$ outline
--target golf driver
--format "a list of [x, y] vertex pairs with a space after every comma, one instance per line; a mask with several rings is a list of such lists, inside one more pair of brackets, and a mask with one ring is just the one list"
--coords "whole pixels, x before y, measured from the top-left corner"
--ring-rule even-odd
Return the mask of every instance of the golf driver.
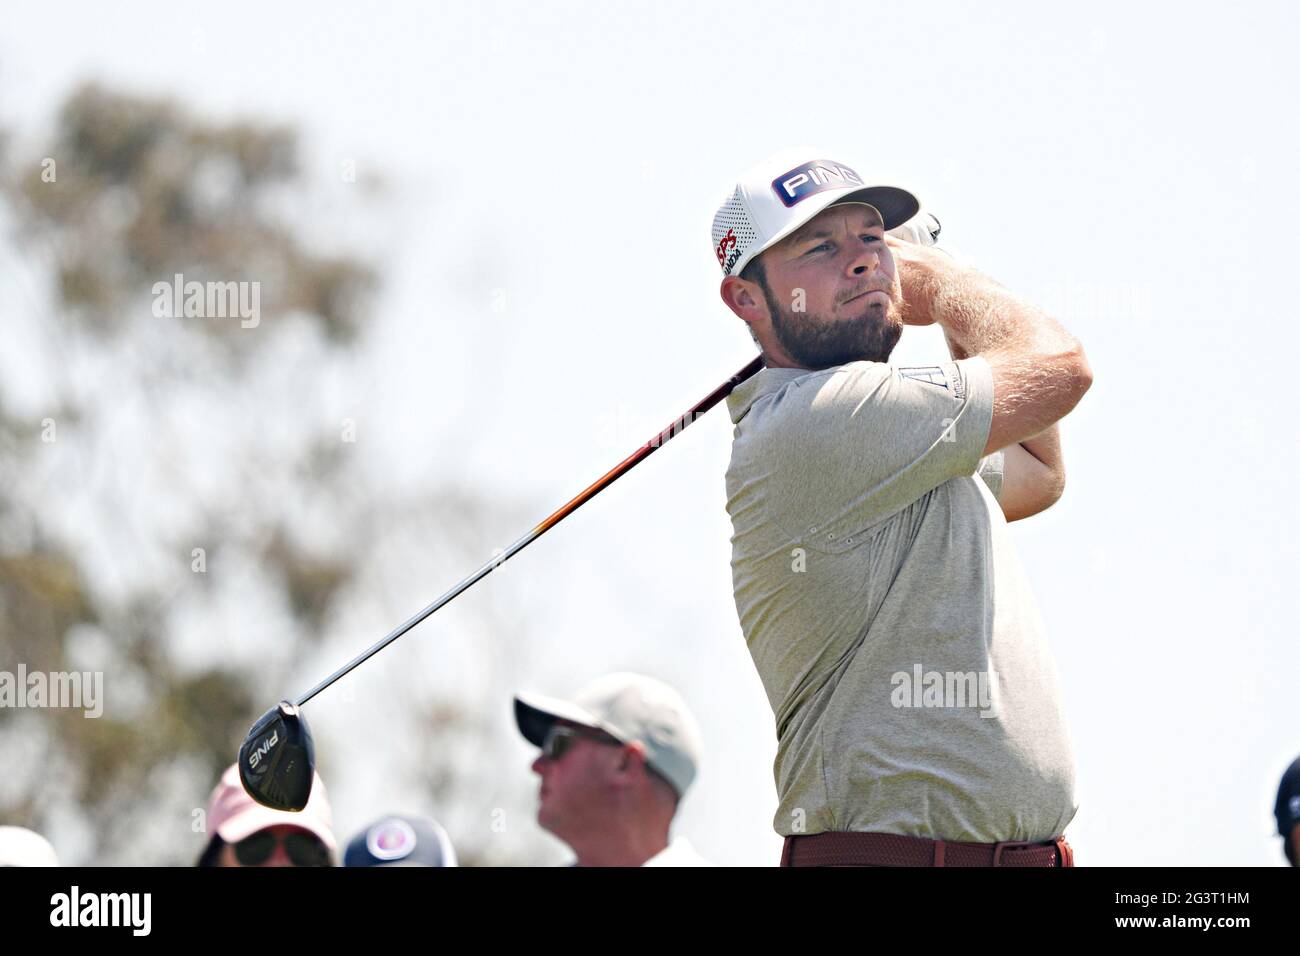
[[314, 772], [314, 742], [301, 708], [305, 703], [433, 614], [534, 541], [661, 447], [763, 367], [762, 356], [758, 356], [635, 452], [461, 582], [294, 701], [282, 701], [264, 714], [253, 726], [239, 749], [238, 764], [242, 783], [249, 794], [261, 804], [278, 810], [301, 811], [309, 800]]
[[[314, 775], [314, 742], [301, 708], [312, 698], [422, 622], [538, 538], [657, 450], [762, 368], [764, 363], [759, 355], [640, 448], [512, 544], [507, 550], [491, 559], [443, 595], [294, 701], [282, 701], [263, 715], [252, 727], [240, 748], [238, 762], [241, 779], [247, 792], [258, 802], [277, 810], [300, 811], [307, 805]], [[940, 231], [939, 220], [924, 212], [889, 233], [893, 236], [926, 245], [935, 245]]]

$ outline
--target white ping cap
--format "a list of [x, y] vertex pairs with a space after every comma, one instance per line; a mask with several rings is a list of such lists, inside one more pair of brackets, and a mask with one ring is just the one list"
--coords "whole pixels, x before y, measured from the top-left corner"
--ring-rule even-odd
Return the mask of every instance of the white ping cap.
[[838, 161], [822, 158], [825, 154], [815, 149], [803, 147], [778, 153], [748, 170], [715, 215], [712, 227], [713, 250], [725, 276], [738, 274], [755, 256], [801, 227], [830, 205], [856, 202], [874, 207], [883, 218], [885, 231], [897, 228], [915, 216], [921, 207], [913, 194], [896, 186], [872, 185], [855, 169]]

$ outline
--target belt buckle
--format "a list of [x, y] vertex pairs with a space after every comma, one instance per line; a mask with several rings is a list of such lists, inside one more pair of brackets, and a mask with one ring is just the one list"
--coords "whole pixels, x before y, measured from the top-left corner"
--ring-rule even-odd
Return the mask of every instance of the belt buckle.
[[1012, 841], [995, 843], [992, 864], [993, 867], [998, 867], [1004, 850], [1008, 848], [1016, 849], [1036, 846], [1041, 845], [1035, 841], [1018, 842]]

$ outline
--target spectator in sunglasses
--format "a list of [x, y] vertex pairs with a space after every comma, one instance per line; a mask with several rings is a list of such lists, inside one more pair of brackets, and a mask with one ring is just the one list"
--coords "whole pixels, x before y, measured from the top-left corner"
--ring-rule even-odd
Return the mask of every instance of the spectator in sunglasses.
[[212, 794], [206, 814], [206, 824], [210, 839], [197, 865], [203, 867], [294, 866], [335, 866], [337, 843], [331, 828], [331, 812], [323, 783], [317, 774], [314, 779], [311, 795], [307, 805], [301, 812], [278, 811], [258, 804], [245, 792], [239, 777], [237, 765], [232, 765], [224, 774]]
[[515, 717], [522, 736], [543, 750], [531, 766], [540, 779], [538, 823], [573, 849], [577, 866], [709, 866], [680, 835], [670, 838], [670, 829], [680, 801], [695, 777], [702, 753], [698, 725], [678, 693], [666, 684], [643, 675], [619, 673], [597, 679], [569, 701], [526, 694], [515, 697]]

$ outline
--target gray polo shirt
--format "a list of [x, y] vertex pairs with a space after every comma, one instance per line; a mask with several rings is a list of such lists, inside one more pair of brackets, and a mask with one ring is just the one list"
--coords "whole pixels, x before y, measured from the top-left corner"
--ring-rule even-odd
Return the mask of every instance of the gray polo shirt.
[[727, 400], [735, 431], [726, 485], [733, 530], [733, 586], [740, 624], [774, 713], [778, 745], [775, 772], [779, 803], [773, 826], [782, 835], [831, 831], [871, 831], [982, 843], [1049, 840], [1061, 834], [1075, 813], [1073, 757], [1062, 710], [1059, 681], [1042, 623], [995, 496], [1001, 491], [1003, 453], [980, 460], [992, 422], [993, 382], [988, 362], [978, 356], [920, 369], [859, 361], [823, 371], [765, 368], [735, 389]]

